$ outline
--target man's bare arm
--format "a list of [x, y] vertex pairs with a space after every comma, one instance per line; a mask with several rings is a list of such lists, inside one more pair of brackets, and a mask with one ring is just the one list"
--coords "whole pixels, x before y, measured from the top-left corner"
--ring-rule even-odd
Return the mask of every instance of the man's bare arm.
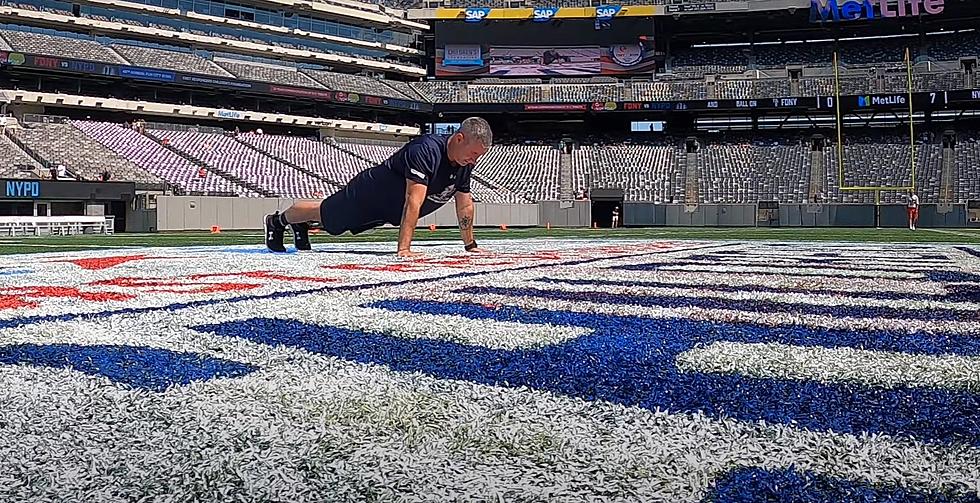
[[471, 252], [482, 252], [476, 243], [474, 235], [475, 207], [472, 197], [470, 193], [465, 193], [457, 192], [455, 196], [456, 204], [456, 209], [460, 232], [466, 251]]
[[421, 206], [426, 196], [427, 187], [423, 184], [410, 180], [406, 180], [406, 184], [405, 205], [404, 205], [398, 240], [398, 256], [415, 256], [420, 254], [411, 251], [411, 244], [418, 221]]
[[475, 216], [475, 206], [471, 194], [467, 193], [457, 192], [455, 196], [456, 211], [461, 237], [464, 245], [475, 242], [473, 228]]

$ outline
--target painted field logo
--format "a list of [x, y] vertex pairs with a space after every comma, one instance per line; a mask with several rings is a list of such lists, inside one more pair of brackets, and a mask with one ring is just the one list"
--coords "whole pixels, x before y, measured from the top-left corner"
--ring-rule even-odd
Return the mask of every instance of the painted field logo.
[[862, 19], [871, 20], [882, 18], [909, 17], [913, 16], [941, 14], [944, 10], [944, 0], [811, 0], [810, 22], [841, 21], [850, 21]]

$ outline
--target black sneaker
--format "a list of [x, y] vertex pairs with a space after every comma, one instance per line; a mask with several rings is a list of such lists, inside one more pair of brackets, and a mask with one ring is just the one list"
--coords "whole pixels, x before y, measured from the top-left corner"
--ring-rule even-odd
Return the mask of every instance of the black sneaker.
[[284, 240], [285, 226], [280, 222], [278, 210], [277, 212], [267, 215], [264, 220], [265, 240], [267, 248], [274, 252], [286, 252], [283, 242]]
[[312, 249], [309, 234], [310, 226], [306, 223], [300, 223], [296, 224], [290, 224], [291, 229], [294, 237], [295, 248], [300, 251], [308, 251]]

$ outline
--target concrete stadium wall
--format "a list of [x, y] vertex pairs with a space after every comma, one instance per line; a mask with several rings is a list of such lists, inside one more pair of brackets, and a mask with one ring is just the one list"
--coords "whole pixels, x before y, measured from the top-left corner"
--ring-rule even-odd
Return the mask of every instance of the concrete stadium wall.
[[183, 196], [162, 196], [157, 198], [157, 231], [209, 230], [213, 224], [228, 230], [253, 230], [262, 228], [264, 215], [290, 206], [295, 199], [281, 198], [247, 198], [225, 197]]
[[[626, 202], [623, 206], [623, 222], [625, 226], [746, 227], [777, 225], [784, 227], [874, 227], [876, 206], [869, 204], [810, 205], [796, 204], [779, 205], [778, 222], [756, 222], [757, 208], [756, 204], [734, 205], [698, 205], [693, 213], [685, 212], [685, 205]], [[126, 232], [209, 230], [214, 224], [226, 230], [261, 230], [263, 215], [286, 208], [295, 201], [288, 198], [245, 198], [189, 196], [158, 196], [156, 210], [128, 210]], [[503, 224], [514, 227], [551, 225], [555, 227], [591, 227], [591, 202], [578, 200], [565, 209], [559, 201], [544, 201], [537, 204], [500, 205], [477, 203], [475, 225], [479, 227], [497, 227]], [[939, 213], [937, 204], [925, 204], [920, 207], [919, 225], [924, 228], [961, 228], [969, 226], [965, 204], [953, 205], [951, 213]], [[882, 205], [877, 208], [880, 227], [904, 227], [908, 225], [904, 205]], [[441, 227], [455, 227], [457, 223], [454, 206], [451, 202], [432, 214], [420, 219], [419, 227], [427, 227], [431, 224]]]
[[542, 201], [537, 204], [539, 225], [544, 226], [549, 224], [554, 227], [591, 227], [592, 222], [591, 201], [572, 201], [570, 206], [563, 208], [563, 203], [559, 201]]
[[[686, 213], [684, 205], [643, 203], [624, 203], [624, 226], [767, 226], [772, 224], [756, 221], [757, 205], [699, 205], [694, 213]], [[875, 204], [830, 204], [822, 205], [780, 204], [778, 214], [778, 225], [784, 227], [875, 227]], [[920, 207], [919, 225], [924, 228], [934, 227], [943, 228], [967, 227], [967, 213], [965, 204], [953, 205], [951, 213], [939, 213], [937, 204], [927, 204]], [[905, 205], [882, 205], [877, 208], [879, 215], [878, 227], [904, 227], [908, 225]]]
[[[497, 227], [504, 225], [516, 227], [537, 226], [539, 222], [538, 206], [534, 204], [493, 204], [475, 203], [475, 227]], [[457, 227], [457, 219], [453, 202], [449, 202], [432, 214], [420, 219], [419, 227], [428, 227], [431, 223], [441, 227]]]
[[[210, 230], [214, 224], [225, 230], [254, 230], [262, 228], [264, 215], [291, 206], [295, 200], [288, 198], [247, 198], [191, 196], [159, 196], [157, 200], [155, 231]], [[517, 227], [538, 225], [538, 206], [533, 204], [519, 205], [503, 205], [476, 203], [476, 226], [498, 226], [504, 224]], [[457, 223], [454, 204], [450, 202], [432, 214], [420, 219], [419, 227], [427, 227], [431, 224], [455, 227]]]
[[684, 204], [673, 204], [634, 203], [626, 202], [623, 208], [624, 225], [629, 226], [741, 226], [756, 226], [756, 205], [710, 205], [706, 204], [698, 205], [694, 212], [688, 213]]

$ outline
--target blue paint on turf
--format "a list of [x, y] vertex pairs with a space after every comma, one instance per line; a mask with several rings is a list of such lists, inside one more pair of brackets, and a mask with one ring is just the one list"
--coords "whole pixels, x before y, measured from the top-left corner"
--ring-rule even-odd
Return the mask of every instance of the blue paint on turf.
[[298, 253], [297, 248], [290, 246], [286, 246], [286, 252], [273, 252], [264, 247], [258, 248], [241, 248], [235, 247], [215, 248], [207, 250], [222, 253], [256, 254], [279, 254], [277, 255]]
[[[777, 273], [787, 276], [842, 278], [841, 274], [835, 274], [834, 271], [853, 271], [846, 278], [867, 279], [881, 279], [881, 275], [872, 273], [891, 272], [900, 272], [912, 274], [924, 274], [928, 272], [920, 269], [912, 270], [880, 269], [870, 268], [846, 268], [824, 265], [820, 267], [815, 266], [760, 263], [747, 264], [743, 263], [724, 263], [716, 261], [707, 261], [695, 262], [679, 260], [668, 262], [641, 264], [631, 264], [611, 267], [610, 269], [632, 271], [654, 271], [685, 266], [703, 267], [703, 268], [719, 266], [738, 267], [750, 267], [776, 269], [809, 269], [815, 272], [795, 272]], [[734, 275], [755, 275], [760, 273], [755, 271], [727, 270], [723, 271], [711, 270], [715, 272], [721, 272]], [[870, 273], [861, 275], [862, 271]], [[691, 269], [697, 271], [706, 269]]]
[[865, 483], [827, 477], [808, 472], [802, 472], [790, 469], [774, 470], [767, 470], [760, 468], [742, 468], [731, 472], [715, 482], [715, 487], [704, 500], [705, 502], [732, 503], [752, 503], [761, 502], [784, 503], [837, 503], [841, 502], [944, 503], [963, 503], [980, 501], [977, 497], [963, 496], [947, 496], [942, 494], [922, 492], [896, 487], [875, 487]]
[[952, 283], [980, 283], [980, 274], [956, 271], [932, 271], [925, 274], [926, 278], [933, 282]]
[[963, 246], [958, 246], [960, 247], [956, 247], [956, 249], [962, 251], [975, 257], [980, 258], [980, 250], [975, 249], [975, 248]]
[[980, 396], [965, 392], [919, 388], [881, 388], [847, 384], [753, 378], [735, 375], [680, 372], [675, 365], [678, 354], [716, 341], [775, 342], [798, 345], [845, 346], [928, 354], [980, 354], [980, 339], [945, 335], [838, 331], [803, 328], [711, 323], [680, 319], [649, 319], [556, 311], [531, 311], [514, 308], [490, 309], [479, 305], [414, 301], [385, 301], [368, 305], [389, 310], [516, 322], [592, 328], [593, 333], [562, 344], [536, 349], [502, 350], [429, 339], [409, 339], [308, 324], [292, 320], [256, 319], [201, 326], [197, 330], [273, 345], [285, 345], [356, 362], [385, 365], [396, 371], [419, 372], [436, 377], [500, 386], [527, 387], [585, 399], [684, 413], [700, 412], [712, 417], [789, 424], [814, 430], [854, 434], [877, 432], [935, 442], [980, 444]]
[[88, 346], [69, 344], [54, 344], [46, 345], [22, 344], [0, 347], [0, 364], [14, 365], [19, 364], [57, 368], [68, 368], [90, 375], [106, 377], [114, 382], [152, 391], [164, 391], [172, 385], [186, 385], [193, 381], [207, 380], [219, 377], [240, 377], [257, 370], [255, 366], [193, 353], [181, 353], [159, 348], [105, 345]]
[[24, 275], [33, 273], [35, 271], [28, 269], [6, 269], [4, 270], [0, 270], [0, 276]]
[[495, 295], [527, 297], [569, 301], [577, 301], [616, 305], [630, 305], [647, 307], [720, 309], [767, 313], [779, 312], [784, 313], [856, 318], [912, 319], [931, 321], [977, 321], [980, 317], [980, 311], [968, 311], [936, 308], [924, 309], [905, 309], [876, 306], [833, 306], [802, 303], [789, 303], [759, 300], [733, 299], [687, 296], [651, 296], [627, 294], [618, 294], [595, 291], [566, 291], [529, 288], [475, 287], [465, 287], [454, 292], [478, 295]]
[[[653, 281], [590, 280], [586, 279], [563, 279], [539, 278], [534, 281], [543, 283], [581, 285], [686, 289], [694, 289], [715, 292], [752, 292], [817, 295], [823, 294], [832, 295], [841, 295], [851, 299], [900, 300], [911, 300], [920, 301], [924, 300], [939, 301], [973, 300], [972, 290], [962, 289], [941, 294], [912, 294], [897, 292], [854, 292], [850, 290], [817, 290], [789, 287], [784, 288], [755, 285], [736, 286], [719, 284], [711, 285], [693, 285]], [[961, 293], [967, 298], [960, 298]]]
[[[770, 257], [755, 256], [754, 258], [765, 258], [765, 261], [746, 262], [741, 258], [718, 253], [708, 253], [689, 256], [676, 263], [680, 265], [730, 265], [781, 268], [826, 268], [838, 270], [879, 271], [885, 272], [890, 271], [916, 272], [932, 267], [940, 267], [936, 264], [926, 264], [916, 258], [911, 257], [901, 260], [899, 264], [894, 264], [895, 260], [885, 261], [864, 257], [832, 258], [816, 258], [812, 255], [785, 257], [774, 256]], [[869, 262], [880, 267], [868, 267]]]

